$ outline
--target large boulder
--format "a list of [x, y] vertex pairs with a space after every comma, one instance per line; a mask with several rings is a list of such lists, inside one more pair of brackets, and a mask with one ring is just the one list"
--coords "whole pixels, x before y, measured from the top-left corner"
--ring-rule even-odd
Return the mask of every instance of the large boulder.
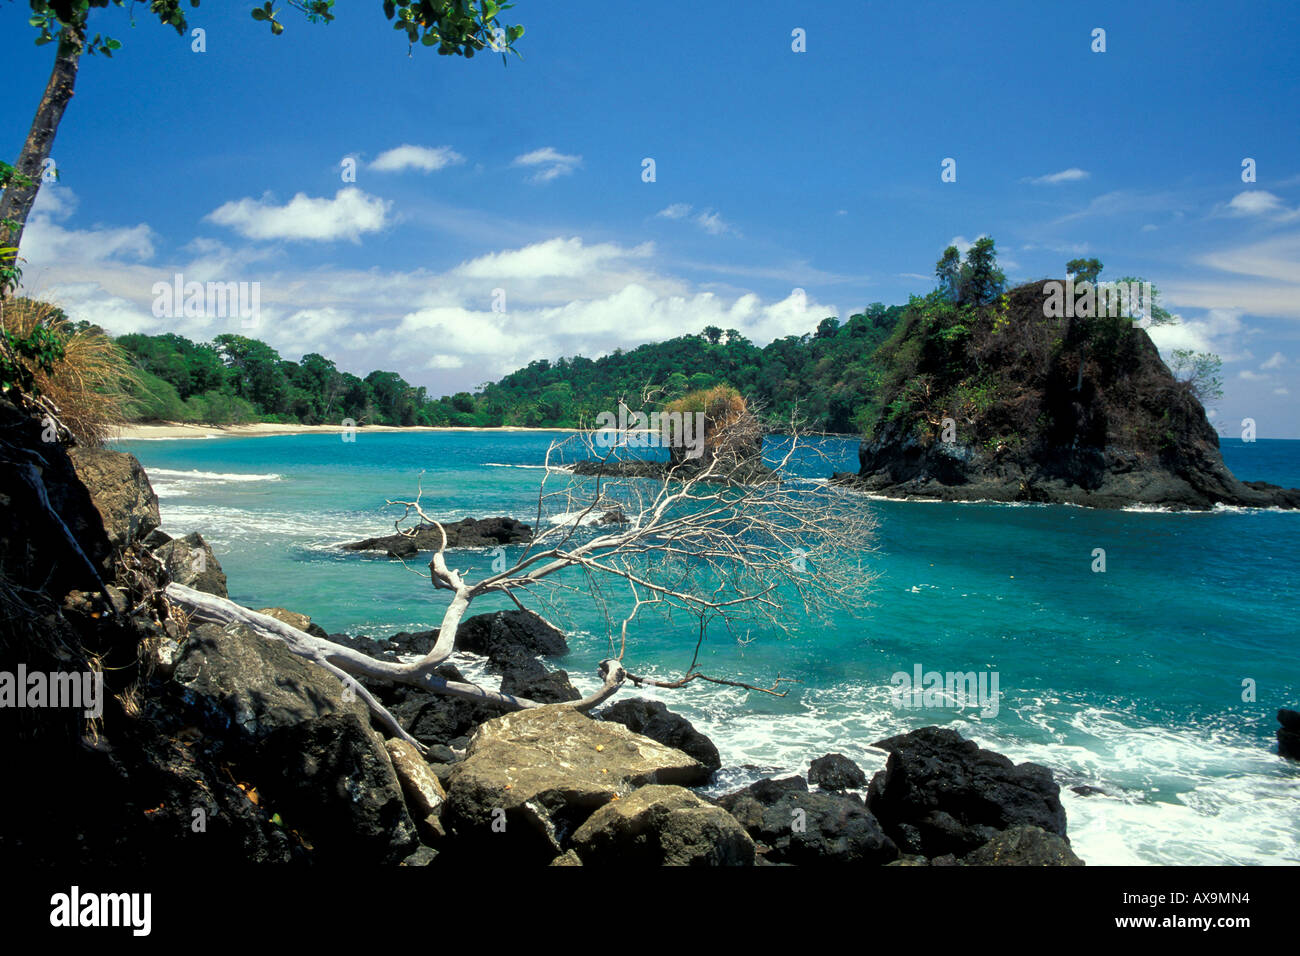
[[197, 531], [179, 538], [173, 538], [156, 529], [145, 542], [164, 565], [172, 581], [188, 587], [224, 598], [228, 596], [227, 579], [219, 562], [211, 548]]
[[809, 782], [829, 791], [840, 791], [848, 789], [859, 789], [865, 786], [867, 782], [866, 775], [857, 764], [842, 754], [832, 753], [813, 760], [810, 767]]
[[997, 834], [982, 846], [963, 857], [960, 862], [964, 865], [991, 866], [1084, 866], [1084, 862], [1075, 854], [1066, 840], [1057, 835], [1032, 826], [1020, 826]]
[[802, 778], [795, 777], [782, 780], [762, 780], [738, 792], [722, 797], [718, 804], [734, 816], [755, 841], [767, 862], [794, 864], [888, 863], [898, 857], [898, 847], [885, 833], [880, 824], [860, 800], [835, 794], [809, 792]]
[[889, 752], [888, 764], [870, 782], [869, 807], [904, 852], [934, 857], [952, 853], [960, 857], [986, 843], [999, 832], [1025, 824], [1066, 837], [1066, 815], [1059, 798], [1059, 788], [1048, 769], [1032, 763], [1015, 764], [1005, 756], [981, 748], [952, 730], [932, 726], [877, 742], [874, 746]]
[[104, 529], [111, 544], [117, 549], [144, 540], [160, 523], [158, 500], [139, 461], [133, 455], [90, 447], [74, 447], [68, 451], [79, 478], [89, 492], [92, 500], [102, 519]]
[[177, 661], [171, 685], [188, 717], [203, 733], [251, 746], [276, 731], [324, 716], [351, 712], [366, 721], [369, 713], [363, 701], [344, 698], [344, 685], [334, 676], [291, 652], [283, 642], [262, 637], [244, 627], [222, 628], [211, 623], [191, 627], [189, 638]]
[[354, 713], [336, 713], [282, 728], [269, 736], [259, 749], [265, 780], [264, 797], [290, 828], [301, 831], [316, 848], [316, 857], [321, 863], [366, 865], [401, 862], [415, 850], [420, 842], [403, 796], [403, 790], [383, 742], [363, 718]]
[[469, 744], [465, 759], [451, 770], [443, 823], [455, 833], [461, 848], [495, 859], [546, 863], [566, 849], [573, 833], [595, 810], [647, 783], [692, 786], [706, 781], [710, 772], [692, 757], [612, 723], [593, 720], [569, 708], [547, 707], [510, 713], [482, 724]]
[[755, 854], [754, 843], [733, 816], [682, 787], [651, 785], [637, 790], [628, 796], [606, 804], [594, 813], [573, 835], [573, 844], [584, 865], [690, 865], [694, 866], [753, 865]]
[[532, 611], [510, 610], [472, 616], [462, 621], [456, 631], [455, 648], [494, 658], [516, 651], [533, 656], [561, 656], [568, 653], [568, 645], [563, 633]]
[[616, 722], [637, 733], [684, 752], [693, 757], [712, 772], [716, 772], [722, 765], [718, 749], [707, 736], [695, 729], [687, 719], [668, 710], [662, 702], [637, 697], [619, 701], [600, 712], [599, 717], [603, 720]]

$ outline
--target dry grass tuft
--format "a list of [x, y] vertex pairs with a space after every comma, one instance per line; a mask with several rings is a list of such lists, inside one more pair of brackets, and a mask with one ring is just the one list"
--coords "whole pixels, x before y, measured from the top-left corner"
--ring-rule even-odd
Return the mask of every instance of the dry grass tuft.
[[99, 445], [113, 436], [114, 431], [126, 421], [125, 408], [129, 400], [129, 388], [138, 378], [125, 352], [97, 327], [77, 327], [57, 305], [22, 297], [0, 301], [0, 327], [19, 337], [25, 337], [40, 325], [49, 329], [63, 341], [65, 355], [48, 370], [32, 367], [35, 390], [51, 405], [58, 418], [81, 444]]

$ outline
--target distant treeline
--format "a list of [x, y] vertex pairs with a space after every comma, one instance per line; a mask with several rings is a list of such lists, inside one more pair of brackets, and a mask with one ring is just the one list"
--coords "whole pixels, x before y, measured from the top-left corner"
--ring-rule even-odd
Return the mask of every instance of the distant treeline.
[[620, 398], [638, 406], [643, 395], [658, 404], [717, 384], [729, 384], [769, 413], [784, 417], [797, 412], [811, 427], [847, 433], [864, 428], [871, 395], [880, 378], [870, 358], [891, 332], [907, 307], [876, 304], [845, 322], [826, 317], [810, 334], [787, 336], [759, 349], [737, 331], [708, 327], [701, 332], [593, 359], [577, 357], [535, 361], [476, 392], [432, 398], [425, 387], [411, 385], [395, 372], [374, 370], [363, 378], [338, 369], [332, 360], [312, 352], [297, 362], [284, 359], [266, 343], [230, 333], [200, 344], [176, 334], [128, 334], [115, 339], [140, 371], [128, 415], [135, 420], [168, 420], [220, 424], [259, 421], [312, 424], [337, 423], [348, 417], [361, 424], [504, 427], [575, 427], [591, 424], [600, 412], [612, 410]]

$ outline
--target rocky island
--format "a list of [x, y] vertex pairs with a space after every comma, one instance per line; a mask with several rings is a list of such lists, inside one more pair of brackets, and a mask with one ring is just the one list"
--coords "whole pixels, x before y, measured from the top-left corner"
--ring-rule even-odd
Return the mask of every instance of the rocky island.
[[859, 449], [859, 472], [835, 474], [834, 480], [880, 495], [948, 500], [1030, 501], [1119, 508], [1137, 504], [1203, 510], [1222, 504], [1255, 507], [1300, 508], [1300, 490], [1238, 480], [1223, 463], [1218, 436], [1192, 386], [1174, 378], [1145, 329], [1125, 315], [1054, 318], [1045, 315], [1045, 281], [1015, 287], [991, 305], [959, 307], [930, 299], [915, 299], [877, 355], [882, 377], [873, 417]]

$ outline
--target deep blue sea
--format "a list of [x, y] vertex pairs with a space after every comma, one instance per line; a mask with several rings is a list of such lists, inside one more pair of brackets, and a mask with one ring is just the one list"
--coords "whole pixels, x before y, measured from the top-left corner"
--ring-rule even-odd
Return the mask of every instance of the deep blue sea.
[[[654, 693], [716, 741], [726, 765], [716, 790], [731, 789], [766, 773], [806, 772], [810, 759], [830, 751], [846, 753], [870, 773], [884, 764], [872, 741], [930, 723], [951, 726], [981, 745], [1052, 768], [1061, 784], [1073, 847], [1090, 864], [1300, 863], [1300, 766], [1276, 755], [1276, 709], [1300, 706], [1300, 514], [1232, 509], [1194, 515], [1148, 510], [1105, 512], [1065, 506], [898, 502], [863, 497], [861, 505], [877, 517], [876, 547], [862, 558], [877, 575], [868, 605], [815, 624], [791, 610], [791, 633], [751, 633], [748, 644], [711, 633], [701, 654], [706, 670], [764, 684], [777, 674], [799, 679], [785, 698], [702, 684]], [[361, 433], [353, 444], [331, 435], [121, 442], [145, 464], [161, 500], [163, 528], [174, 535], [200, 530], [224, 565], [232, 598], [249, 607], [282, 606], [308, 614], [329, 631], [378, 635], [437, 626], [447, 596], [433, 591], [423, 565], [337, 551], [337, 543], [392, 530], [386, 499], [412, 497], [421, 470], [426, 511], [438, 518], [509, 515], [531, 522], [543, 457], [554, 432]], [[892, 674], [926, 670], [998, 672], [1001, 701], [996, 717], [968, 707], [897, 708], [891, 695]], [[647, 620], [636, 629], [629, 667], [668, 677], [688, 666], [696, 637], [692, 623]], [[1238, 477], [1300, 487], [1300, 441], [1224, 441], [1224, 458]], [[565, 601], [572, 653], [560, 663], [582, 690], [596, 687], [595, 664], [609, 653], [606, 623], [578, 594]], [[827, 440], [835, 470], [857, 470], [856, 441]], [[468, 550], [452, 563], [473, 575], [490, 572], [491, 553]], [[503, 600], [475, 602], [471, 613], [511, 606]], [[1106, 572], [1092, 571], [1097, 547], [1106, 552]], [[1084, 797], [1069, 789], [1083, 784], [1105, 791]], [[462, 669], [481, 676], [481, 662], [469, 659]]]

